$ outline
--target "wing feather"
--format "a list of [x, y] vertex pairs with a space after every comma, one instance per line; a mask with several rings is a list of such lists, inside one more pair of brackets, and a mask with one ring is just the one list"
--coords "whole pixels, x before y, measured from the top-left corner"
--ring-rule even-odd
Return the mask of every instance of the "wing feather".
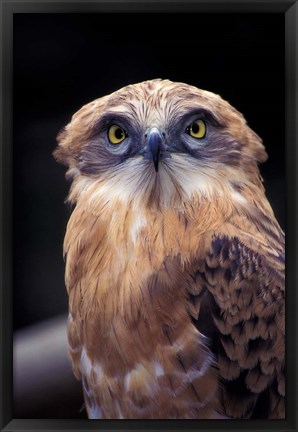
[[265, 241], [258, 245], [258, 239], [254, 239], [244, 233], [242, 237], [234, 235], [226, 235], [221, 232], [213, 235], [209, 250], [205, 258], [200, 259], [195, 267], [201, 269], [193, 275], [195, 284], [190, 293], [192, 308], [192, 319], [197, 328], [211, 340], [211, 348], [217, 359], [222, 383], [220, 399], [226, 414], [234, 418], [251, 418], [255, 417], [284, 418], [284, 410], [285, 381], [284, 374], [285, 321], [284, 298], [284, 274], [283, 237], [280, 232], [279, 241], [274, 231], [274, 249]]

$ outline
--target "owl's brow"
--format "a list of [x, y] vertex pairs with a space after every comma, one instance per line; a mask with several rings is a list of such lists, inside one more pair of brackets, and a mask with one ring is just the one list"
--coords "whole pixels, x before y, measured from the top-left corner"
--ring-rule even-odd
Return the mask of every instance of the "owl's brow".
[[125, 126], [128, 122], [132, 123], [131, 122], [133, 119], [126, 113], [117, 113], [113, 111], [109, 111], [111, 112], [107, 112], [98, 119], [94, 124], [92, 128], [91, 135], [91, 137], [107, 129], [109, 125], [110, 125], [115, 123], [120, 126]]
[[[126, 112], [124, 113], [112, 111], [107, 111], [95, 122], [91, 129], [89, 137], [92, 138], [105, 130], [112, 124], [116, 124], [124, 128], [130, 124], [136, 124], [137, 119]], [[195, 120], [196, 118], [200, 118], [204, 120], [209, 121], [216, 127], [222, 127], [223, 125], [215, 116], [211, 111], [202, 107], [197, 108], [186, 111], [184, 111], [181, 115], [173, 116], [172, 121], [169, 123], [175, 122], [176, 125], [184, 122], [188, 120]]]
[[209, 110], [205, 108], [199, 107], [201, 108], [192, 109], [185, 112], [180, 116], [178, 118], [178, 122], [182, 122], [188, 119], [191, 121], [197, 118], [211, 122], [214, 126], [219, 127], [223, 127], [223, 125], [215, 115]]

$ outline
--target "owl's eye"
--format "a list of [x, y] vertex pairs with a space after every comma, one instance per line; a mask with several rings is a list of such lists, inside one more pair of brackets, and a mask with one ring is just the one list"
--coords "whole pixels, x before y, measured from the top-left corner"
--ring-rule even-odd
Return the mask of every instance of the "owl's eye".
[[190, 135], [195, 138], [200, 139], [204, 138], [206, 134], [206, 124], [203, 120], [199, 119], [195, 121], [186, 129], [186, 132]]
[[112, 125], [108, 130], [108, 138], [111, 144], [112, 144], [116, 145], [121, 143], [127, 136], [126, 131], [125, 133], [124, 129], [117, 125]]

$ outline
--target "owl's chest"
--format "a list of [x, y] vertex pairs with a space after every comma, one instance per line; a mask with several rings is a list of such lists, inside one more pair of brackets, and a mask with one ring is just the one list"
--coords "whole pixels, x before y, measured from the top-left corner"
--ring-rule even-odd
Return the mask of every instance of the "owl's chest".
[[[155, 417], [165, 417], [170, 412], [172, 417], [188, 416], [180, 401], [186, 395], [199, 406], [197, 393], [193, 389], [194, 384], [199, 386], [202, 379], [206, 379], [213, 383], [213, 376], [210, 371], [211, 359], [201, 339], [201, 335], [192, 324], [188, 308], [188, 289], [193, 282], [189, 267], [201, 246], [203, 224], [185, 214], [172, 211], [154, 214], [130, 211], [123, 212], [119, 211], [107, 219], [95, 222], [88, 241], [82, 245], [81, 254], [77, 260], [76, 274], [78, 282], [74, 291], [70, 291], [70, 309], [73, 304], [72, 293], [76, 292], [81, 323], [81, 339], [84, 349], [80, 365], [81, 373], [87, 378], [92, 375], [95, 387], [85, 391], [96, 393], [102, 407], [108, 410], [107, 401], [111, 392], [114, 396], [122, 394], [119, 404], [113, 402], [113, 417], [145, 417], [152, 411]], [[173, 390], [177, 396], [177, 404], [168, 406]], [[155, 399], [162, 401], [162, 409], [155, 406]], [[177, 359], [182, 357], [186, 359], [184, 365]]]
[[77, 253], [75, 270], [73, 274], [77, 281], [77, 291], [80, 290], [80, 302], [81, 314], [87, 317], [94, 316], [100, 323], [100, 327], [106, 333], [111, 322], [117, 317], [123, 318], [127, 327], [140, 321], [140, 315], [146, 321], [151, 313], [151, 320], [161, 314], [168, 315], [167, 310], [180, 310], [187, 295], [186, 288], [190, 283], [191, 276], [189, 270], [193, 261], [199, 256], [203, 256], [208, 242], [208, 231], [210, 237], [220, 222], [206, 211], [201, 213], [176, 211], [172, 209], [154, 212], [150, 211], [130, 209], [120, 207], [105, 217], [94, 219], [94, 223], [89, 223], [92, 227], [79, 249], [80, 235], [76, 240], [77, 247], [73, 248]]

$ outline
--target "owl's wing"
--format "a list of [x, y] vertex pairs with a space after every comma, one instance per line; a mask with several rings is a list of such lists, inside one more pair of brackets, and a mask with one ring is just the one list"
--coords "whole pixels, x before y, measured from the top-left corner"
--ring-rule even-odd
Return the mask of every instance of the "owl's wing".
[[283, 418], [285, 409], [284, 403], [285, 389], [284, 364], [285, 334], [284, 285], [284, 256], [282, 252], [283, 234], [281, 230], [275, 238], [276, 247], [272, 248], [265, 244], [258, 244], [257, 240], [243, 235], [244, 241], [240, 236], [226, 235], [221, 232], [211, 234], [209, 252], [196, 264], [196, 270], [193, 275], [195, 282], [190, 292], [193, 322], [200, 332], [209, 337], [211, 347], [217, 358], [221, 378], [220, 397], [223, 409], [228, 416], [234, 418]]

